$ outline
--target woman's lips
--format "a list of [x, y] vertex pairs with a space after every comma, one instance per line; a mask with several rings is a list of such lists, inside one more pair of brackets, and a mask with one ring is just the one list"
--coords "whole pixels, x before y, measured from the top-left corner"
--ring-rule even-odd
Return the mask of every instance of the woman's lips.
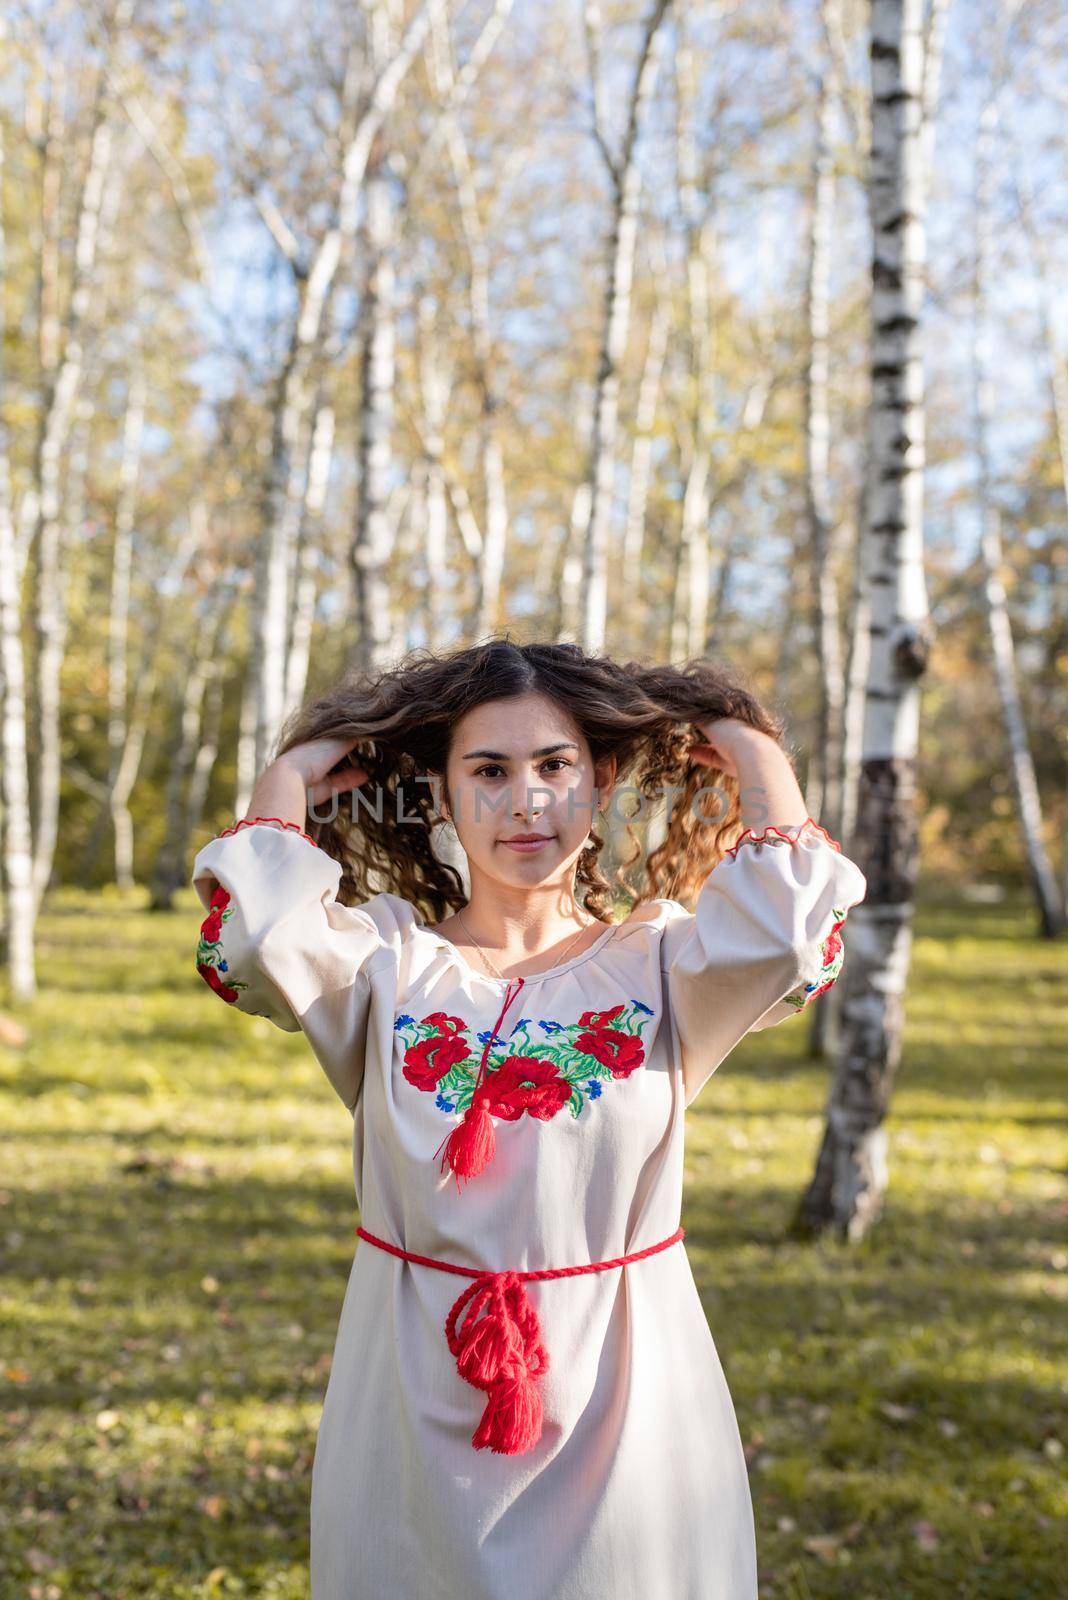
[[509, 848], [521, 853], [534, 853], [550, 842], [549, 836], [525, 840], [521, 839], [499, 841]]

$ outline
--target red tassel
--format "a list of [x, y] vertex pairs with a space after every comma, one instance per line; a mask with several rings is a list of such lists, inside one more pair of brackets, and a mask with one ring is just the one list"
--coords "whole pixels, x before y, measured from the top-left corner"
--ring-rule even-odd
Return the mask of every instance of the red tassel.
[[461, 1177], [470, 1178], [483, 1172], [495, 1156], [495, 1137], [493, 1121], [484, 1103], [484, 1076], [491, 1043], [497, 1036], [503, 1017], [522, 989], [525, 979], [519, 977], [513, 994], [510, 980], [503, 1005], [496, 1024], [487, 1036], [472, 1100], [461, 1121], [442, 1142], [446, 1147], [440, 1170], [444, 1172], [446, 1162], [457, 1177], [457, 1188]]
[[537, 1443], [541, 1435], [543, 1411], [540, 1393], [528, 1376], [522, 1373], [500, 1382], [491, 1389], [485, 1411], [471, 1441], [475, 1448], [489, 1448], [497, 1454], [522, 1454]]
[[474, 1386], [487, 1389], [500, 1380], [502, 1374], [524, 1359], [524, 1346], [518, 1330], [511, 1321], [489, 1312], [479, 1323], [468, 1325], [461, 1337], [457, 1365], [460, 1375]]
[[[504, 1454], [521, 1454], [537, 1443], [541, 1435], [543, 1415], [541, 1395], [535, 1380], [548, 1370], [550, 1356], [542, 1341], [537, 1315], [526, 1295], [521, 1278], [509, 1271], [477, 1278], [453, 1305], [446, 1323], [446, 1335], [462, 1378], [488, 1394], [487, 1406], [472, 1439], [473, 1446]], [[455, 1332], [457, 1318], [467, 1303], [467, 1313], [459, 1333]], [[484, 1311], [481, 1322], [475, 1320]]]
[[460, 1122], [446, 1138], [441, 1170], [448, 1164], [457, 1177], [470, 1178], [479, 1175], [495, 1156], [495, 1135], [493, 1121], [485, 1106], [473, 1100]]
[[[683, 1239], [683, 1227], [655, 1245], [604, 1261], [528, 1272], [476, 1270], [403, 1249], [358, 1225], [358, 1236], [405, 1260], [465, 1275], [473, 1280], [452, 1306], [444, 1325], [448, 1346], [465, 1381], [485, 1391], [490, 1398], [471, 1442], [475, 1448], [489, 1448], [501, 1454], [520, 1454], [538, 1442], [542, 1429], [542, 1400], [536, 1381], [549, 1367], [549, 1353], [543, 1341], [536, 1311], [526, 1296], [524, 1280], [564, 1278], [576, 1273], [620, 1267], [651, 1255]], [[456, 1322], [466, 1305], [467, 1311], [459, 1334]]]

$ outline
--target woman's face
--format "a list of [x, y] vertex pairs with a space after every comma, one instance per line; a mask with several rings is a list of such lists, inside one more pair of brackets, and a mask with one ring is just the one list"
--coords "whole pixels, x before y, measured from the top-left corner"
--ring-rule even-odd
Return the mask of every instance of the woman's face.
[[[595, 766], [585, 737], [566, 711], [545, 694], [532, 692], [480, 704], [453, 727], [445, 780], [445, 806], [470, 863], [473, 884], [477, 873], [515, 888], [557, 882], [571, 887], [578, 858], [597, 819], [597, 810], [608, 805], [616, 765], [614, 756]], [[523, 835], [539, 835], [542, 841], [524, 848], [510, 842]]]

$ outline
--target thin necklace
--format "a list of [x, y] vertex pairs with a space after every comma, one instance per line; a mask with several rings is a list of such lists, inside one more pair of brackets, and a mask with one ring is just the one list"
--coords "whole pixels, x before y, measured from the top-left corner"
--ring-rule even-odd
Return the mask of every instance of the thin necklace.
[[[505, 981], [511, 981], [495, 967], [486, 954], [483, 948], [471, 932], [461, 914], [457, 909], [457, 917], [461, 925], [477, 948], [486, 965], [490, 967], [497, 977]], [[568, 952], [587, 927], [591, 925], [595, 918], [583, 926], [565, 948], [559, 961], [553, 964], [557, 966], [561, 965]]]

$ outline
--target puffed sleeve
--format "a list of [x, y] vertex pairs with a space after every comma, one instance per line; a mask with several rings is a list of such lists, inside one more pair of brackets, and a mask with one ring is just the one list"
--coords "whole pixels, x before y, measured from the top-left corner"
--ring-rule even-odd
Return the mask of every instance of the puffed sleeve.
[[787, 829], [747, 830], [705, 879], [691, 914], [683, 909], [664, 929], [662, 952], [665, 990], [681, 1053], [687, 1105], [743, 1036], [794, 1016], [836, 980], [844, 960], [842, 929], [849, 910], [863, 899], [868, 885], [860, 869], [820, 825], [811, 818]]
[[220, 999], [249, 1014], [266, 1017], [286, 1032], [304, 1031], [331, 1084], [349, 1109], [354, 1110], [362, 1086], [370, 992], [367, 965], [385, 945], [376, 922], [363, 908], [341, 905], [336, 898], [343, 868], [302, 830], [276, 819], [243, 820], [206, 843], [195, 856], [191, 879], [207, 915], [201, 924], [196, 959], [197, 972]]

